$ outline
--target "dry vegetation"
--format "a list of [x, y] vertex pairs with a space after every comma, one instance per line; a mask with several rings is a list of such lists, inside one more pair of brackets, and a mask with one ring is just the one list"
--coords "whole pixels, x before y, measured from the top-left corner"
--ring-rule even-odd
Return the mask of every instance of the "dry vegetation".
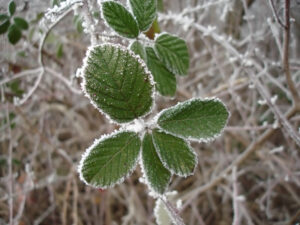
[[[157, 96], [156, 111], [190, 98], [216, 96], [226, 104], [231, 114], [228, 126], [221, 137], [211, 143], [192, 143], [198, 154], [199, 164], [194, 175], [185, 179], [174, 176], [169, 189], [179, 191], [171, 200], [174, 204], [179, 200], [183, 202], [178, 211], [188, 225], [255, 225], [292, 225], [300, 223], [300, 97], [300, 1], [291, 0], [291, 27], [287, 27], [285, 1], [274, 1], [274, 13], [269, 0], [164, 0], [164, 12], [160, 13], [158, 19], [162, 30], [175, 33], [186, 40], [190, 49], [191, 67], [188, 76], [178, 80], [176, 97], [172, 99]], [[122, 184], [108, 190], [96, 190], [85, 185], [78, 179], [77, 166], [83, 152], [96, 138], [117, 128], [94, 108], [80, 90], [80, 79], [75, 76], [77, 68], [81, 66], [86, 49], [90, 44], [90, 34], [76, 32], [73, 10], [61, 15], [60, 22], [54, 25], [46, 19], [47, 29], [36, 22], [30, 22], [30, 28], [19, 43], [13, 46], [8, 43], [6, 36], [0, 36], [0, 89], [1, 93], [0, 116], [0, 224], [38, 225], [61, 224], [91, 225], [96, 224], [155, 224], [153, 211], [155, 200], [149, 196], [146, 186], [138, 181], [141, 173], [139, 168]], [[51, 6], [50, 1], [21, 1], [16, 1], [18, 13], [31, 20]], [[100, 18], [96, 26], [95, 35], [101, 43], [103, 31], [108, 29]], [[6, 11], [7, 1], [0, 0], [0, 12]], [[42, 49], [38, 48], [45, 33], [49, 34]], [[62, 57], [56, 53], [59, 43], [64, 47]], [[95, 0], [89, 0], [94, 12], [99, 9]], [[117, 38], [111, 38], [111, 42], [122, 42]], [[79, 10], [80, 15], [86, 11]]]

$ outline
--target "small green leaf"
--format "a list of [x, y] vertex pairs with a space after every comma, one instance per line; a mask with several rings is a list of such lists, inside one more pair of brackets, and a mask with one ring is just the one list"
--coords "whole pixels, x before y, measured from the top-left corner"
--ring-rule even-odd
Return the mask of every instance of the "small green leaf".
[[134, 53], [138, 55], [145, 61], [146, 61], [146, 54], [144, 46], [138, 41], [134, 41], [130, 46], [130, 48]]
[[10, 43], [14, 45], [15, 44], [20, 40], [22, 35], [20, 29], [14, 24], [10, 26], [8, 30], [8, 39]]
[[151, 75], [142, 61], [131, 51], [120, 46], [108, 44], [104, 44], [95, 47], [89, 51], [83, 71], [84, 77], [84, 81], [83, 86], [86, 93], [92, 101], [92, 103], [108, 115], [113, 120], [119, 123], [125, 123], [133, 120], [148, 113], [151, 109], [153, 100], [152, 97], [153, 85], [151, 81]]
[[5, 20], [9, 19], [9, 16], [5, 14], [0, 14], [0, 22]]
[[57, 58], [62, 58], [63, 54], [63, 45], [64, 44], [60, 43], [57, 48], [56, 54]]
[[150, 27], [157, 15], [156, 14], [156, 9], [157, 5], [156, 0], [130, 0], [130, 5], [132, 9], [134, 15], [138, 23], [138, 24], [140, 31], [147, 31]]
[[159, 126], [168, 132], [173, 133], [173, 134], [184, 138], [201, 140], [202, 141], [209, 141], [217, 137], [225, 126], [228, 118], [229, 114], [226, 108], [222, 102], [216, 99], [208, 99], [206, 100], [194, 99], [178, 104], [175, 106], [163, 111], [159, 117], [158, 122]]
[[15, 25], [19, 28], [25, 30], [27, 30], [29, 26], [26, 20], [20, 17], [15, 17], [14, 20]]
[[186, 43], [183, 39], [177, 37], [166, 33], [164, 33], [160, 35], [155, 39], [155, 52], [156, 52], [159, 59], [165, 64], [167, 68], [175, 74], [178, 75], [186, 75], [188, 71], [189, 67], [189, 56], [188, 49]]
[[82, 19], [79, 15], [75, 15], [77, 16], [74, 16], [73, 22], [74, 22], [77, 32], [81, 34], [83, 32]]
[[132, 15], [125, 7], [118, 3], [113, 1], [106, 1], [102, 3], [102, 9], [103, 17], [110, 27], [120, 35], [124, 37], [131, 38], [136, 38], [139, 34], [138, 24], [137, 23]]
[[156, 88], [162, 96], [174, 96], [176, 91], [176, 79], [175, 75], [166, 68], [162, 62], [160, 62], [156, 55], [154, 51], [151, 47], [146, 47], [147, 63], [147, 65], [153, 76], [156, 83]]
[[113, 186], [118, 183], [121, 183], [131, 172], [136, 166], [140, 150], [141, 144], [140, 139], [136, 133], [132, 132], [123, 131], [97, 140], [95, 142], [91, 147], [87, 149], [80, 163], [79, 167], [79, 171], [81, 179], [86, 183], [92, 186], [99, 188], [107, 188]]
[[182, 139], [155, 129], [152, 134], [153, 134], [153, 140], [155, 147], [160, 159], [164, 164], [164, 166], [172, 172], [180, 176], [187, 176], [193, 174], [194, 169], [197, 164], [197, 158], [194, 152], [188, 144]]
[[3, 19], [5, 20], [0, 21], [0, 34], [2, 34], [6, 33], [10, 25], [10, 23], [9, 18], [7, 19]]
[[143, 171], [145, 175], [147, 182], [151, 189], [160, 194], [163, 194], [166, 190], [170, 181], [171, 175], [169, 171], [164, 167], [157, 154], [152, 140], [152, 135], [147, 133], [144, 137], [142, 147], [142, 159]]
[[16, 5], [14, 1], [11, 1], [8, 6], [8, 9], [10, 16], [14, 16], [12, 15], [14, 14], [16, 9]]

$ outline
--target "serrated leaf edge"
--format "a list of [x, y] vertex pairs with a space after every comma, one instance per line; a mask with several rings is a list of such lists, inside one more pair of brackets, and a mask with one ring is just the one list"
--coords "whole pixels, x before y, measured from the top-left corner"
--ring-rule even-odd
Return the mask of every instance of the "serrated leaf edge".
[[115, 131], [109, 134], [104, 134], [99, 138], [94, 140], [93, 144], [85, 150], [85, 151], [82, 155], [82, 157], [77, 168], [77, 172], [79, 173], [79, 177], [81, 181], [83, 181], [86, 185], [91, 186], [95, 188], [107, 189], [115, 186], [124, 182], [124, 180], [131, 176], [132, 172], [133, 173], [137, 166], [141, 154], [142, 144], [140, 147], [139, 154], [136, 160], [133, 165], [132, 169], [124, 176], [122, 177], [113, 184], [112, 185], [104, 186], [98, 185], [96, 186], [92, 185], [85, 180], [81, 171], [85, 160], [88, 156], [94, 147], [100, 143], [101, 142], [105, 140], [113, 137], [120, 133], [125, 132], [129, 132], [133, 133], [135, 132], [124, 130], [126, 129], [120, 128], [119, 130], [115, 130]]
[[143, 68], [145, 73], [149, 76], [150, 83], [152, 86], [152, 90], [151, 94], [152, 102], [151, 106], [148, 111], [144, 114], [134, 119], [142, 118], [150, 114], [155, 106], [155, 84], [152, 73], [149, 71], [145, 63], [141, 58], [139, 55], [137, 55], [131, 50], [121, 45], [117, 44], [107, 43], [103, 43], [105, 44], [93, 45], [88, 47], [85, 58], [83, 60], [83, 64], [81, 68], [78, 70], [80, 70], [80, 74], [79, 74], [82, 79], [81, 86], [82, 92], [83, 90], [84, 95], [90, 99], [90, 103], [102, 114], [112, 123], [117, 124], [123, 126], [125, 126], [133, 122], [134, 120], [130, 121], [126, 123], [120, 123], [113, 119], [99, 107], [94, 102], [91, 97], [89, 93], [87, 92], [85, 87], [86, 85], [86, 80], [84, 75], [86, 68], [88, 65], [88, 59], [90, 55], [90, 54], [95, 48], [109, 45], [118, 48], [122, 51], [128, 51], [132, 57], [136, 58]]
[[[186, 177], [194, 175], [195, 170], [198, 164], [198, 156], [195, 151], [191, 146], [189, 141], [188, 141], [184, 138], [179, 137], [179, 138], [183, 139], [183, 140], [187, 146], [194, 156], [195, 167], [194, 167], [192, 172], [187, 174], [177, 173], [172, 169], [168, 167], [167, 163], [162, 159], [160, 154], [157, 149], [158, 149], [157, 145], [154, 140], [154, 137], [152, 136], [153, 143], [155, 147], [155, 149], [163, 165], [166, 169], [170, 171], [171, 175], [178, 175], [178, 176], [186, 178]], [[177, 137], [179, 136], [176, 136], [170, 133], [165, 132], [164, 130], [159, 130], [173, 136]]]
[[[155, 43], [153, 47], [154, 50], [158, 59], [161, 60], [162, 63], [161, 57], [160, 59], [159, 55], [155, 47], [156, 41], [159, 37], [166, 34], [177, 38], [184, 41], [186, 44], [186, 41], [182, 38], [177, 35], [168, 33], [169, 32], [162, 32], [160, 33], [155, 33], [154, 39], [154, 43]], [[184, 76], [185, 76], [189, 73], [187, 71], [187, 74], [179, 74], [175, 71], [174, 70], [167, 67], [167, 65], [165, 65], [167, 69], [175, 75]], [[190, 55], [189, 56], [190, 58]]]
[[[186, 101], [177, 103], [177, 104], [168, 108], [164, 109], [157, 114], [154, 118], [155, 123], [159, 126], [158, 127], [166, 133], [183, 139], [200, 143], [209, 143], [213, 141], [222, 135], [228, 123], [231, 114], [227, 107], [219, 98], [213, 97], [207, 97], [205, 98], [192, 98]], [[161, 115], [162, 114], [169, 109], [176, 107], [190, 101], [194, 101], [196, 100], [205, 101], [209, 101], [213, 100], [214, 102], [218, 102], [222, 104], [225, 108], [228, 113], [228, 116], [224, 126], [220, 131], [219, 133], [209, 138], [200, 138], [200, 139], [189, 137], [187, 138], [181, 135], [176, 134], [172, 132], [166, 130], [159, 125], [158, 120]]]
[[139, 29], [138, 27], [139, 33], [137, 36], [138, 37], [133, 38], [129, 38], [124, 36], [122, 36], [118, 33], [112, 28], [111, 27], [107, 22], [105, 19], [104, 15], [103, 14], [102, 4], [105, 2], [111, 2], [111, 1], [124, 7], [131, 15], [134, 19], [138, 26], [138, 23], [135, 16], [133, 14], [130, 8], [125, 5], [125, 6], [119, 2], [110, 0], [104, 0], [102, 1], [97, 1], [100, 8], [100, 16], [102, 19], [106, 27], [110, 28], [114, 35], [115, 34], [117, 36], [124, 38], [128, 40], [136, 40], [140, 35], [141, 34]]

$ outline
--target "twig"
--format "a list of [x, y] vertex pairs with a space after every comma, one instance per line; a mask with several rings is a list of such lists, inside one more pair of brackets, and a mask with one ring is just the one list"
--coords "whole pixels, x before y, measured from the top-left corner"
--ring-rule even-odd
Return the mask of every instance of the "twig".
[[173, 223], [176, 225], [185, 225], [182, 219], [179, 214], [178, 210], [168, 201], [163, 199], [164, 198], [160, 198], [160, 199], [164, 204], [166, 208], [169, 212], [169, 214], [172, 218]]
[[233, 187], [233, 197], [232, 195], [233, 201], [233, 205], [234, 215], [232, 225], [239, 225], [239, 212], [238, 197], [238, 193], [237, 176], [237, 167], [235, 166], [232, 171]]
[[89, 32], [91, 36], [91, 44], [93, 45], [97, 43], [98, 39], [98, 37], [95, 32], [94, 27], [95, 29], [93, 19], [91, 13], [89, 9], [89, 4], [88, 0], [84, 0], [82, 1], [83, 5], [83, 8], [84, 16], [86, 24], [85, 30], [86, 28]]
[[293, 103], [297, 105], [298, 109], [300, 106], [300, 99], [296, 88], [291, 76], [290, 70], [289, 59], [289, 54], [290, 34], [290, 0], [285, 0], [285, 18], [284, 35], [283, 54], [283, 66], [287, 83], [291, 92], [293, 99], [294, 102]]
[[279, 16], [275, 8], [275, 6], [273, 0], [269, 0], [269, 2], [271, 6], [272, 11], [276, 20], [281, 26], [281, 27], [286, 28], [285, 26], [279, 17]]

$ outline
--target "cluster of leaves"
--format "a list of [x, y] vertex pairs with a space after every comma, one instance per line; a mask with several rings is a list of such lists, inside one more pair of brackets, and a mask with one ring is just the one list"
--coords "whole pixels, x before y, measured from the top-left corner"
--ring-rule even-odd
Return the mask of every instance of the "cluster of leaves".
[[139, 159], [146, 182], [150, 189], [159, 195], [164, 195], [173, 174], [184, 177], [192, 174], [197, 164], [196, 154], [189, 144], [189, 140], [210, 141], [219, 135], [226, 124], [229, 113], [223, 103], [216, 99], [193, 99], [164, 110], [148, 123], [144, 122], [142, 118], [151, 111], [154, 99], [155, 87], [162, 95], [173, 95], [176, 90], [176, 82], [174, 74], [183, 75], [187, 74], [189, 63], [188, 51], [185, 42], [181, 39], [166, 33], [160, 35], [155, 39], [154, 47], [144, 47], [138, 39], [140, 32], [147, 31], [156, 17], [156, 0], [129, 0], [133, 14], [120, 4], [113, 1], [106, 1], [102, 3], [102, 11], [103, 17], [109, 26], [120, 35], [135, 40], [129, 49], [122, 46], [108, 43], [91, 47], [87, 53], [82, 71], [83, 80], [82, 85], [83, 90], [90, 99], [92, 104], [114, 122], [121, 125], [121, 129], [109, 135], [106, 135], [95, 141], [93, 145], [87, 149], [80, 162], [79, 171], [82, 181], [97, 188], [107, 188], [123, 181], [134, 169]]
[[14, 16], [16, 9], [16, 5], [14, 1], [11, 1], [8, 5], [8, 13], [6, 14], [0, 14], [0, 35], [6, 33], [7, 31], [7, 36], [10, 43], [14, 45], [15, 44], [21, 39], [22, 35], [22, 30], [27, 30], [29, 26], [26, 20], [25, 19], [20, 17]]
[[157, 35], [154, 41], [154, 45], [148, 40], [139, 39], [140, 32], [146, 32], [151, 26], [157, 15], [157, 5], [156, 0], [149, 0], [145, 1], [135, 0], [130, 0], [129, 3], [132, 13], [126, 9], [123, 5], [113, 1], [107, 1], [102, 3], [102, 11], [103, 17], [109, 26], [118, 34], [125, 38], [134, 39], [130, 47], [130, 49], [140, 56], [144, 60], [152, 74], [155, 82], [156, 82], [156, 88], [159, 93], [164, 96], [174, 96], [176, 91], [176, 79], [175, 75], [179, 75], [182, 76], [187, 75], [189, 66], [189, 55], [187, 46], [185, 41], [180, 38], [170, 34], [164, 33]]

